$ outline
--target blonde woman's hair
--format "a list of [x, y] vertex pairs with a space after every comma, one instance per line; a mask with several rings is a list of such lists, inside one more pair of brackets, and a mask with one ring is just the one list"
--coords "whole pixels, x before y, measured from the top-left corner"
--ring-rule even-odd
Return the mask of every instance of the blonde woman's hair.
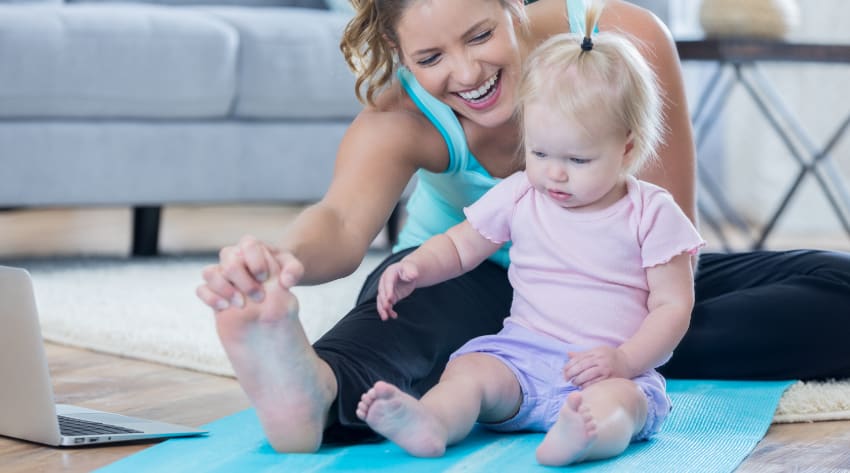
[[585, 31], [553, 36], [537, 47], [527, 58], [519, 88], [518, 105], [521, 117], [524, 106], [531, 102], [543, 100], [587, 129], [605, 124], [619, 125], [630, 134], [633, 144], [628, 172], [632, 175], [656, 156], [656, 148], [661, 143], [664, 123], [661, 98], [655, 76], [651, 68], [632, 42], [623, 35], [609, 32], [593, 33], [604, 5], [594, 1], [586, 11]]
[[[340, 48], [349, 67], [356, 74], [355, 93], [359, 101], [372, 105], [376, 93], [390, 83], [398, 65], [396, 49], [400, 43], [396, 28], [401, 17], [406, 9], [417, 0], [350, 0], [356, 13], [345, 29], [340, 44]], [[521, 33], [527, 33], [527, 19], [523, 6], [515, 0], [498, 0], [503, 7], [509, 10], [522, 27]]]

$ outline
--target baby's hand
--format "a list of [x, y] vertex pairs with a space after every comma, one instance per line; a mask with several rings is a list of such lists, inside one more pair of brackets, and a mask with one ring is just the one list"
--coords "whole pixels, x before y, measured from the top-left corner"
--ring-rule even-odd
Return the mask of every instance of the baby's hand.
[[600, 346], [581, 352], [568, 352], [570, 358], [564, 368], [564, 375], [566, 380], [571, 382], [576, 386], [583, 388], [590, 385], [608, 378], [632, 378], [625, 353], [618, 348], [607, 346]]
[[416, 287], [416, 280], [418, 276], [418, 269], [412, 262], [403, 260], [387, 267], [381, 277], [379, 284], [377, 300], [377, 309], [381, 319], [386, 321], [390, 318], [398, 318], [398, 314], [393, 309], [393, 305], [413, 292]]

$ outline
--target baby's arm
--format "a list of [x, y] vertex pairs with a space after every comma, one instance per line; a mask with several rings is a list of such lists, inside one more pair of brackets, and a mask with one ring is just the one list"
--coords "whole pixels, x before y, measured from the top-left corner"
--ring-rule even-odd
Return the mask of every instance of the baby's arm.
[[415, 288], [433, 285], [458, 276], [474, 268], [499, 249], [502, 245], [493, 242], [482, 236], [468, 221], [464, 221], [442, 234], [436, 235], [398, 262], [386, 268], [379, 284], [377, 303], [378, 312], [382, 319], [397, 318], [397, 314], [393, 309], [393, 305], [411, 293]]
[[618, 348], [624, 353], [631, 372], [631, 378], [659, 365], [676, 348], [688, 329], [694, 302], [693, 273], [689, 253], [684, 253], [675, 257], [667, 263], [646, 269], [649, 291], [648, 303], [649, 313], [637, 332]]
[[694, 301], [692, 272], [690, 262], [690, 254], [684, 253], [675, 257], [667, 263], [647, 269], [647, 278], [650, 292], [648, 300], [649, 313], [635, 334], [618, 347], [600, 346], [585, 351], [568, 353], [570, 359], [563, 370], [565, 378], [578, 386], [583, 387], [608, 378], [633, 378], [663, 362], [665, 358], [678, 344], [687, 330]]

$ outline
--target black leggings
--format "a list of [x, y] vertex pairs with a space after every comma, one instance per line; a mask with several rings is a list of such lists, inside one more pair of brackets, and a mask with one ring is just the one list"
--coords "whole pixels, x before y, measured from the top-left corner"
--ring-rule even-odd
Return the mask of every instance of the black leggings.
[[850, 330], [850, 253], [809, 250], [796, 250], [783, 252], [764, 251], [729, 254], [705, 254], [701, 256], [695, 284], [696, 301], [689, 329], [670, 361], [658, 370], [665, 376], [675, 378], [752, 379], [756, 380], [850, 378], [850, 343], [846, 340]]
[[[812, 379], [850, 376], [850, 344], [846, 341], [850, 328], [850, 254], [802, 250], [786, 252], [757, 252], [733, 254], [702, 254], [696, 280], [696, 302], [689, 331], [669, 362], [659, 370], [667, 377], [679, 378], [764, 379]], [[472, 337], [498, 332], [509, 311], [513, 294], [504, 269], [488, 261], [463, 276], [432, 287], [418, 289], [395, 306], [400, 318], [382, 323], [375, 309], [376, 285], [384, 268], [410, 252], [406, 251], [389, 256], [368, 278], [358, 298], [356, 307], [314, 345], [316, 351], [333, 369], [338, 383], [338, 398], [331, 411], [339, 420], [324, 434], [327, 442], [354, 442], [378, 439], [354, 414], [360, 396], [378, 380], [385, 380], [418, 398], [437, 382], [451, 353]]]

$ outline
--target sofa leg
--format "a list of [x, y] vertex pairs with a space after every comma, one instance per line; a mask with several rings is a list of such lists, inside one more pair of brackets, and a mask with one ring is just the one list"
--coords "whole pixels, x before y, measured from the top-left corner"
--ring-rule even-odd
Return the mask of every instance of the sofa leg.
[[132, 256], [155, 256], [158, 252], [158, 237], [160, 221], [161, 207], [144, 206], [146, 207], [133, 207], [133, 227]]

